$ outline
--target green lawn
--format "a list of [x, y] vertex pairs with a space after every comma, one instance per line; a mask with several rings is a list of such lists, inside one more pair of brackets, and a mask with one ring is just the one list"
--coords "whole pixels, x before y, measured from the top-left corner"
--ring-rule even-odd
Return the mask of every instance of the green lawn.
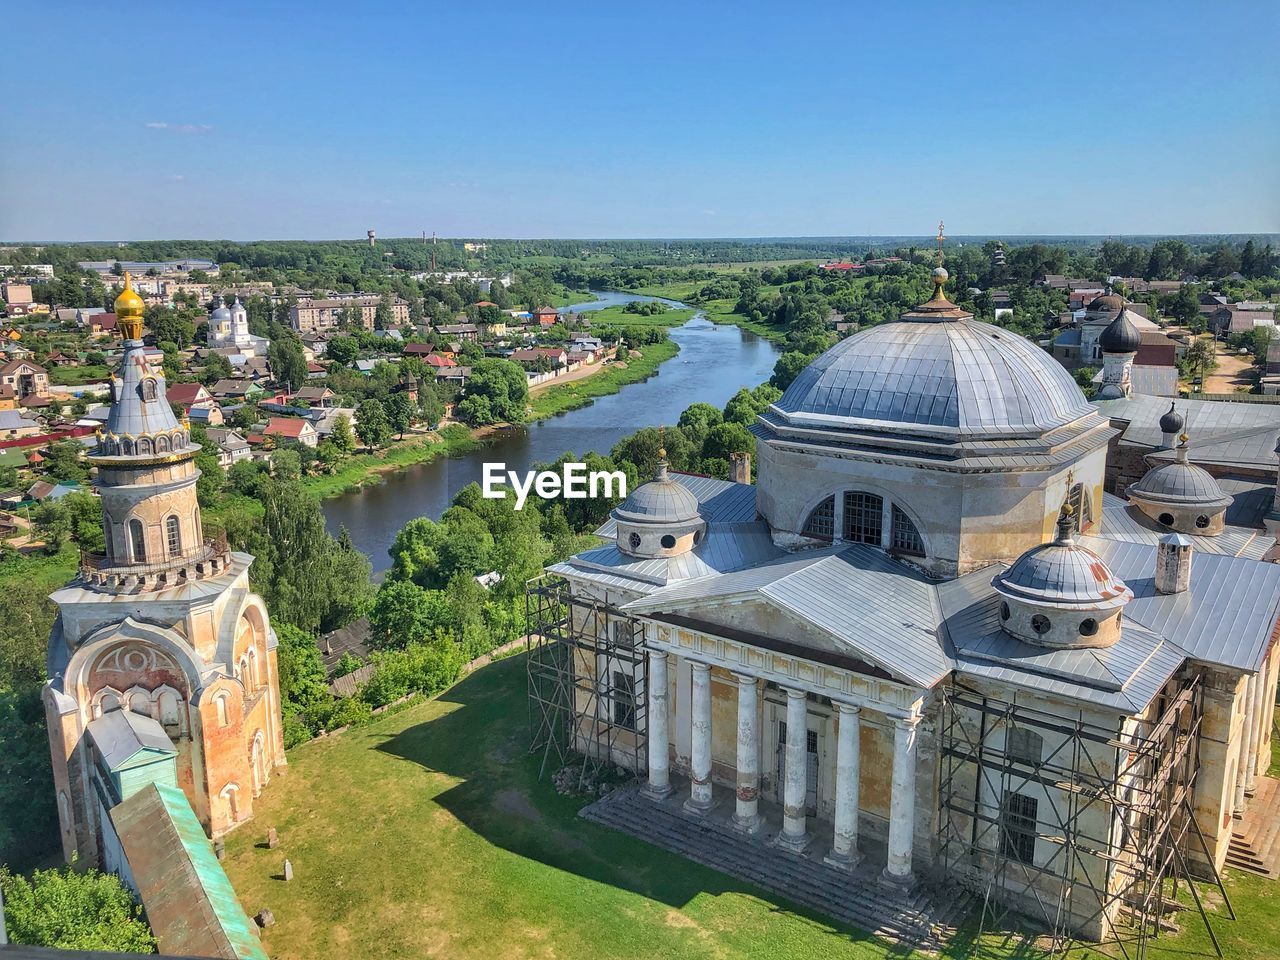
[[619, 392], [625, 385], [643, 380], [652, 375], [663, 362], [675, 356], [680, 349], [674, 341], [669, 340], [661, 343], [645, 345], [639, 348], [643, 357], [626, 359], [626, 367], [611, 364], [583, 379], [548, 387], [531, 398], [531, 420], [539, 420], [585, 406], [595, 398]]
[[674, 327], [682, 325], [694, 316], [696, 312], [693, 308], [673, 308], [659, 314], [647, 315], [627, 312], [622, 304], [588, 312], [586, 316], [594, 328], [598, 326], [651, 326]]
[[50, 382], [57, 385], [76, 386], [87, 383], [96, 383], [108, 381], [111, 373], [106, 366], [84, 365], [76, 367], [62, 367], [56, 366], [49, 369]]
[[[277, 924], [263, 933], [264, 946], [275, 960], [348, 957], [559, 958], [777, 957], [840, 960], [904, 957], [881, 941], [847, 930], [706, 868], [576, 817], [579, 802], [558, 796], [548, 783], [537, 779], [537, 761], [528, 756], [524, 658], [520, 655], [483, 668], [437, 698], [340, 735], [299, 746], [255, 806], [255, 821], [228, 839], [225, 865], [247, 912], [270, 906]], [[1228, 887], [1243, 920], [1217, 924], [1228, 958], [1280, 956], [1280, 919], [1272, 881], [1232, 876]], [[992, 937], [955, 943], [947, 955], [954, 960], [1015, 957], [1038, 960], [1044, 955], [1014, 937]], [[1196, 919], [1183, 915], [1189, 932], [1160, 941], [1148, 960], [1192, 960], [1213, 955]], [[1120, 956], [1114, 947], [1074, 949], [1071, 960]], [[268, 851], [263, 840], [269, 825], [279, 830], [280, 848]], [[285, 856], [292, 861], [296, 878], [287, 884], [278, 879]]]

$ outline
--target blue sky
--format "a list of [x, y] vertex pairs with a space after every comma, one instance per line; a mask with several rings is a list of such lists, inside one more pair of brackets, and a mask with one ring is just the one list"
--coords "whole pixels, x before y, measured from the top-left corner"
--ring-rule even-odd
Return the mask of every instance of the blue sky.
[[386, 236], [627, 237], [929, 234], [940, 217], [954, 234], [1174, 233], [1280, 231], [1280, 57], [1280, 4], [1274, 3], [702, 3], [348, 3], [84, 4], [54, 1], [9, 18], [4, 89], [7, 141], [0, 155], [0, 239], [357, 238], [371, 227]]

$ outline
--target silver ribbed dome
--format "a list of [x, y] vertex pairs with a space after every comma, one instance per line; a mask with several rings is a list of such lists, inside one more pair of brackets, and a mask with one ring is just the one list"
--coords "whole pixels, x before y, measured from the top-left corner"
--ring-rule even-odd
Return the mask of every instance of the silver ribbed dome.
[[1059, 535], [1055, 541], [1035, 547], [1025, 553], [1010, 567], [992, 579], [992, 584], [999, 593], [1007, 598], [1038, 606], [1065, 608], [1086, 608], [1100, 611], [1122, 606], [1134, 595], [1125, 583], [1114, 575], [1100, 557], [1075, 541], [1071, 531], [1071, 520], [1067, 518], [1059, 523]]
[[1208, 508], [1229, 506], [1232, 501], [1222, 490], [1212, 475], [1203, 469], [1185, 460], [1185, 446], [1178, 449], [1179, 459], [1151, 469], [1136, 483], [1128, 488], [1127, 493], [1137, 499], [1171, 505], [1200, 506]]
[[214, 309], [210, 314], [210, 325], [214, 324], [220, 321], [230, 321], [231, 317], [231, 310], [224, 304]]
[[901, 321], [872, 327], [843, 340], [814, 361], [798, 376], [774, 407], [793, 426], [890, 428], [899, 424], [941, 434], [1036, 435], [1091, 415], [1093, 410], [1070, 374], [1044, 350], [1022, 337], [993, 325], [969, 318], [932, 320], [910, 314]]
[[616, 519], [625, 522], [648, 524], [678, 524], [700, 520], [699, 502], [696, 497], [683, 485], [669, 476], [667, 462], [660, 461], [655, 479], [638, 487], [612, 512]]

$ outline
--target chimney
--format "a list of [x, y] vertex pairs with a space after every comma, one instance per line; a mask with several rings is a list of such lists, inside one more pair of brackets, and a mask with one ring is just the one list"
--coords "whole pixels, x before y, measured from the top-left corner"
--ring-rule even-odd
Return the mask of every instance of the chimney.
[[735, 483], [751, 484], [751, 453], [740, 451], [730, 454], [730, 480]]
[[1171, 532], [1160, 539], [1157, 550], [1155, 574], [1155, 587], [1160, 594], [1174, 594], [1189, 590], [1192, 560], [1192, 545], [1190, 540], [1181, 534]]

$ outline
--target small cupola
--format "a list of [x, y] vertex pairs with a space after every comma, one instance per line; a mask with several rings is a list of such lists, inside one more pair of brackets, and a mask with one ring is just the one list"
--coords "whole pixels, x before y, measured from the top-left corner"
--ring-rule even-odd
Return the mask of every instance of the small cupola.
[[1189, 462], [1189, 437], [1184, 432], [1175, 451], [1175, 460], [1153, 467], [1136, 483], [1127, 488], [1128, 499], [1144, 514], [1162, 526], [1183, 534], [1212, 536], [1221, 533], [1225, 525], [1225, 513], [1232, 501], [1207, 471]]
[[1134, 595], [1124, 582], [1115, 576], [1099, 556], [1076, 541], [1074, 533], [1075, 517], [1071, 506], [1066, 505], [1059, 519], [1056, 540], [1033, 548], [991, 581], [1000, 598], [1000, 623], [1005, 632], [1034, 645], [1055, 649], [1107, 647], [1119, 640], [1122, 609]]
[[1176, 446], [1179, 437], [1182, 433], [1185, 426], [1185, 417], [1177, 411], [1175, 402], [1171, 401], [1171, 405], [1168, 411], [1162, 415], [1159, 421], [1159, 426], [1163, 436], [1162, 449], [1172, 449]]
[[687, 553], [700, 543], [706, 531], [706, 521], [701, 517], [699, 501], [686, 487], [670, 475], [665, 450], [660, 450], [654, 479], [640, 486], [611, 513], [617, 524], [617, 546], [625, 555], [646, 558], [672, 557]]

